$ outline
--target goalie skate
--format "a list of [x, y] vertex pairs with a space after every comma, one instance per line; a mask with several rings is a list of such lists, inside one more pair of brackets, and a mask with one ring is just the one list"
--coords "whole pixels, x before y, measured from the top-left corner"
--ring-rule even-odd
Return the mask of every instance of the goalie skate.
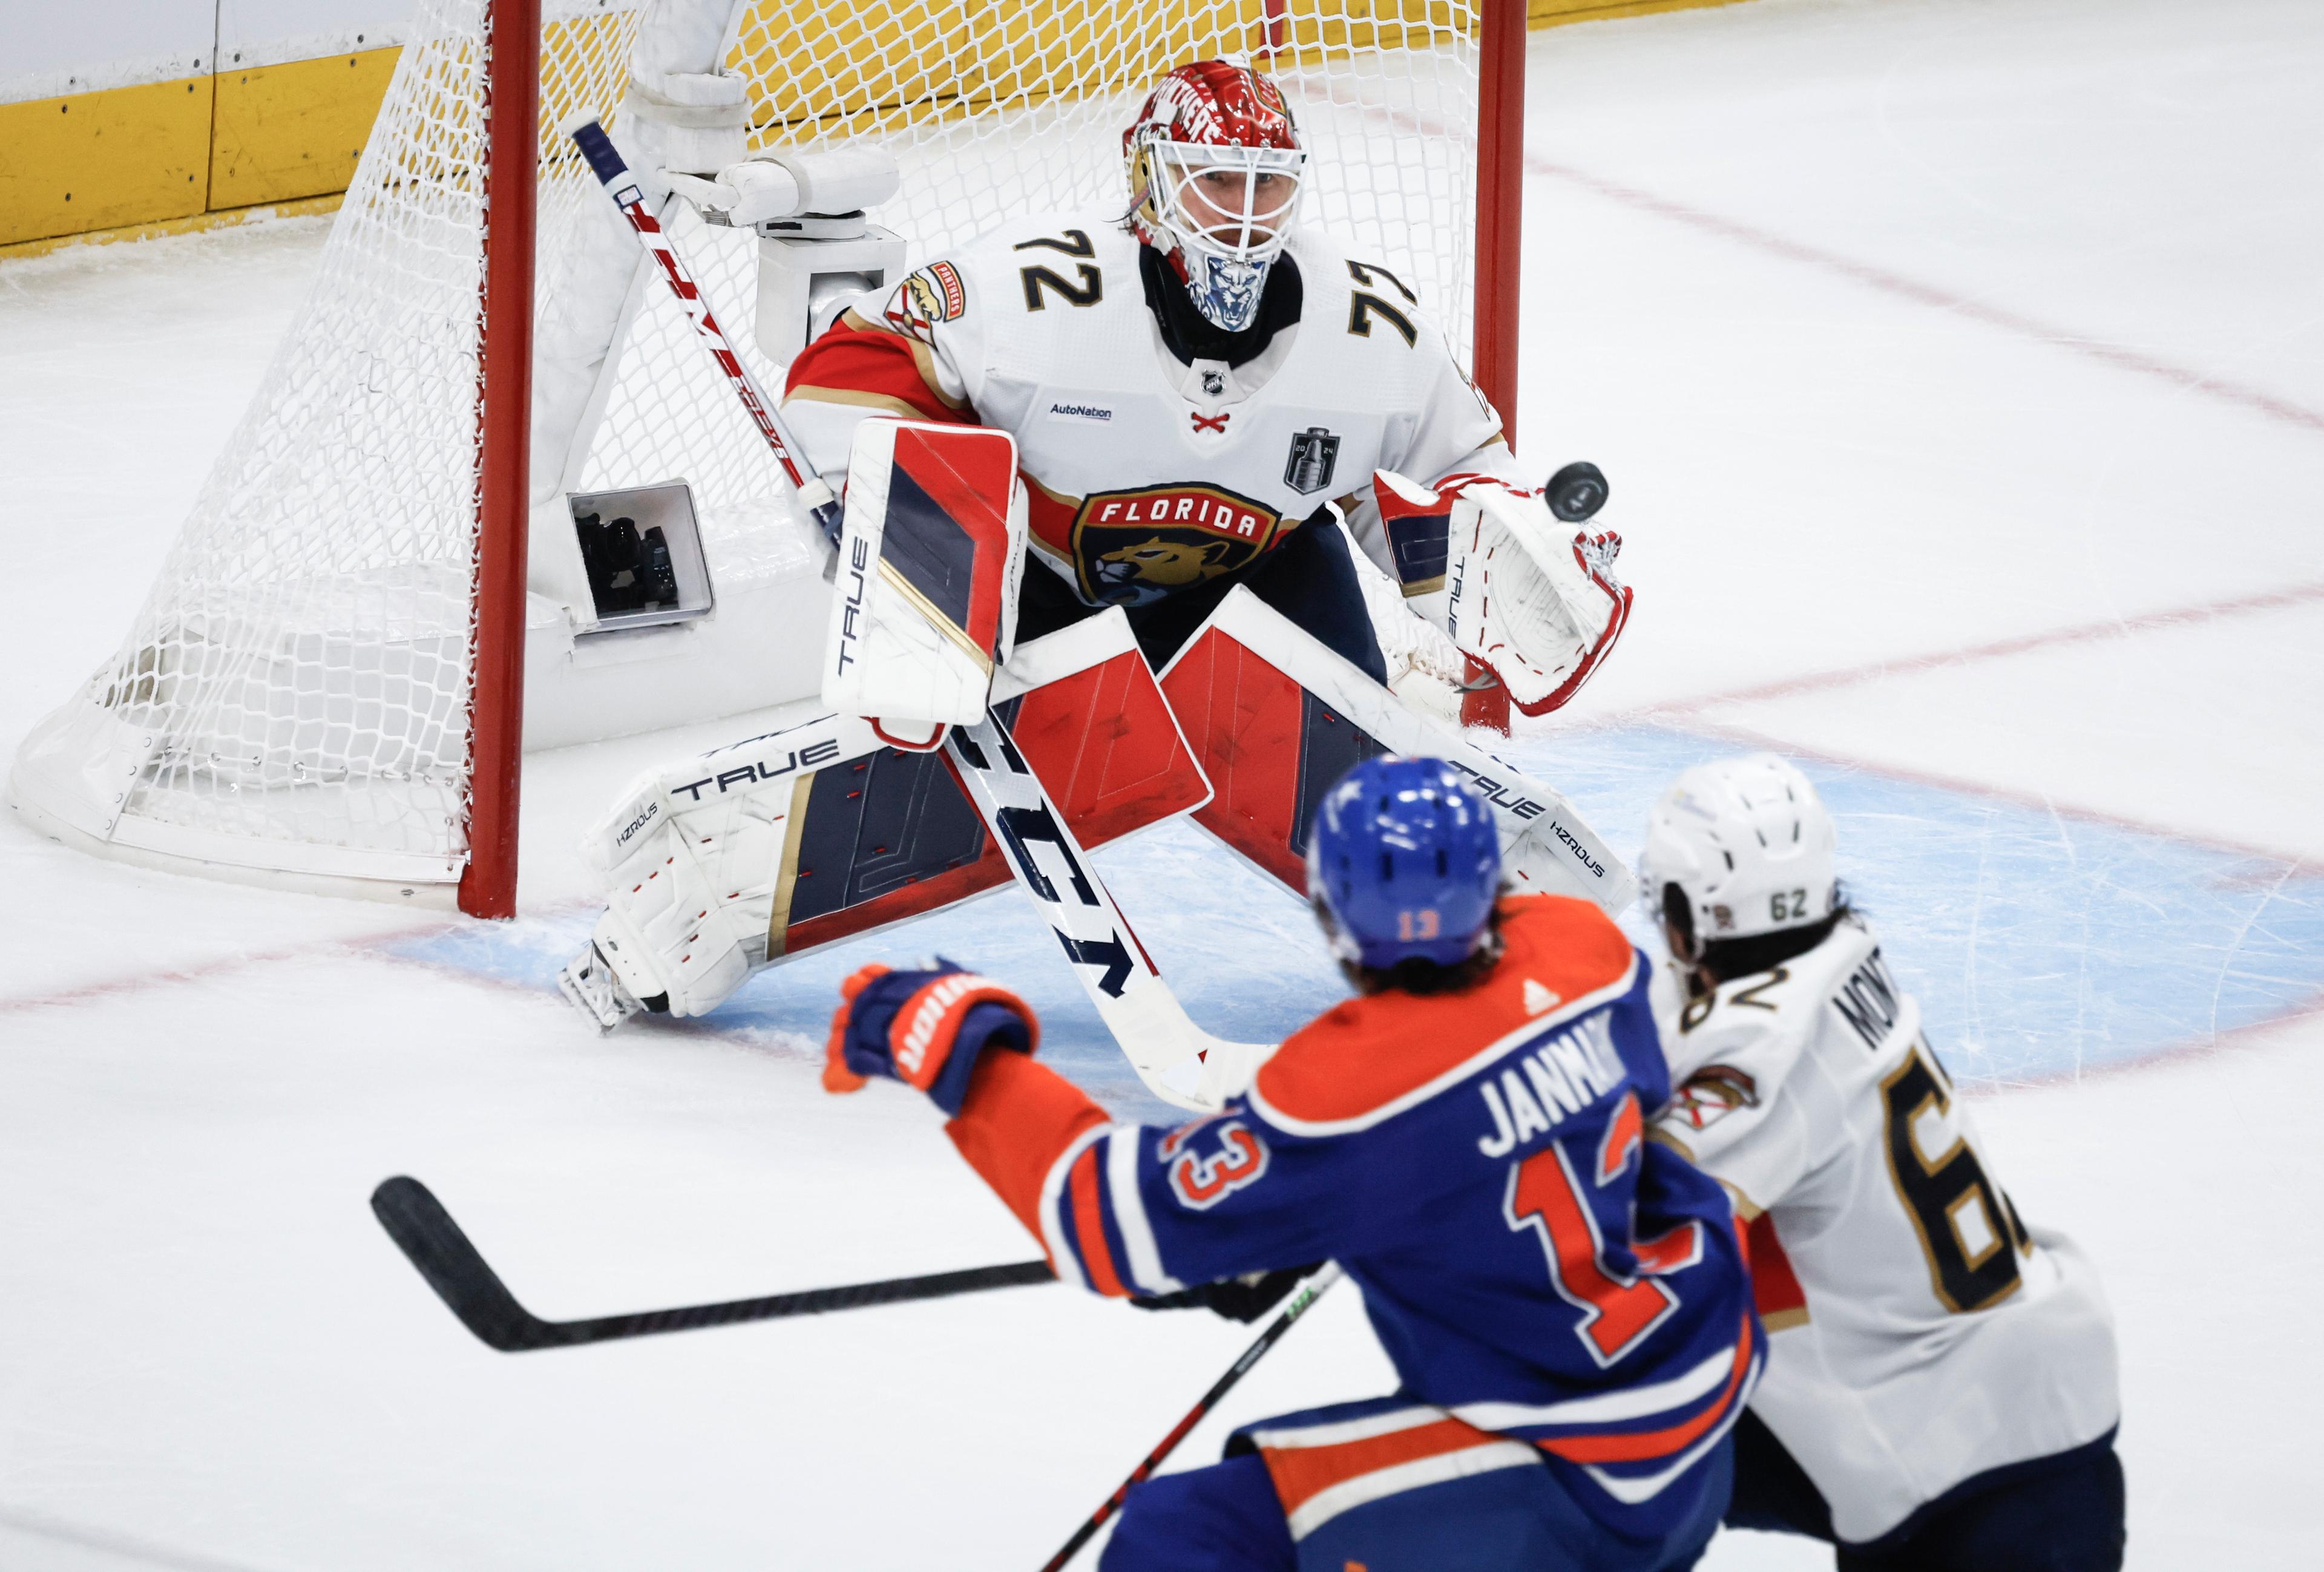
[[601, 1034], [609, 1033], [647, 1007], [629, 993], [605, 955], [593, 939], [585, 952], [560, 970], [557, 979], [560, 993], [599, 1027]]

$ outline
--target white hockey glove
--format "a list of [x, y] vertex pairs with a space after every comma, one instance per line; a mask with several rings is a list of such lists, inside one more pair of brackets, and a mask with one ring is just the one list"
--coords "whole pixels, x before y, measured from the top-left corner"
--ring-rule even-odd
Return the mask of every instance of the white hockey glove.
[[930, 747], [924, 734], [945, 724], [972, 724], [983, 719], [995, 668], [1010, 655], [1028, 526], [1027, 494], [1018, 475], [1015, 441], [1006, 431], [953, 424], [873, 418], [861, 423], [853, 437], [822, 688], [823, 702], [840, 712], [878, 717], [882, 739], [904, 747]]
[[1611, 651], [1628, 621], [1634, 593], [1616, 577], [1613, 565], [1621, 545], [1618, 534], [1578, 528], [1557, 519], [1542, 495], [1479, 474], [1455, 474], [1427, 487], [1383, 470], [1374, 474], [1373, 492], [1399, 565], [1430, 537], [1445, 540], [1443, 589], [1411, 597], [1414, 607], [1437, 620], [1460, 650], [1489, 667], [1506, 687], [1516, 708], [1530, 717], [1545, 713], [1565, 703]]
[[872, 207], [893, 198], [900, 184], [899, 169], [891, 152], [876, 146], [861, 144], [835, 150], [788, 151], [724, 164], [713, 179], [671, 173], [670, 188], [694, 203], [711, 222], [742, 227], [802, 215], [845, 215]]
[[559, 977], [562, 991], [608, 1031], [642, 1007], [682, 1016], [704, 1015], [728, 997], [767, 955], [786, 846], [806, 801], [802, 788], [816, 772], [872, 753], [881, 745], [867, 722], [853, 716], [830, 715], [679, 761], [641, 777], [583, 838], [581, 851], [604, 885], [607, 903], [588, 951]]

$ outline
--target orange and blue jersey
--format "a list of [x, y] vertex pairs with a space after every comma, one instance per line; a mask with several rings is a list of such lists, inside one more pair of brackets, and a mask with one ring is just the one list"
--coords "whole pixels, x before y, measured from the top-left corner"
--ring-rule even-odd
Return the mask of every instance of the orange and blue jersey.
[[1500, 903], [1505, 954], [1480, 982], [1454, 995], [1379, 993], [1345, 1001], [1285, 1042], [1242, 1098], [1176, 1129], [1114, 1124], [1069, 1084], [1018, 1053], [985, 1054], [952, 1135], [963, 1152], [1042, 1240], [1061, 1276], [1105, 1295], [1157, 1294], [1248, 1272], [1332, 1258], [1361, 1287], [1372, 1327], [1402, 1380], [1393, 1416], [1368, 1416], [1338, 1463], [1286, 1435], [1269, 1465], [1302, 1482], [1294, 1494], [1361, 1495], [1358, 1479], [1437, 1457], [1544, 1460], [1590, 1512], [1624, 1534], [1651, 1535], [1695, 1509], [1699, 1470], [1740, 1414], [1764, 1356], [1729, 1202], [1718, 1184], [1644, 1134], [1670, 1089], [1646, 997], [1650, 966], [1593, 905], [1574, 898], [1526, 895]]

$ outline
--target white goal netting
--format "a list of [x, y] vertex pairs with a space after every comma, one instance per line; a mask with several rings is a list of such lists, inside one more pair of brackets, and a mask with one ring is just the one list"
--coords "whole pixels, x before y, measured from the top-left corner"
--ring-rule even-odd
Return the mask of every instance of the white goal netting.
[[[245, 870], [410, 885], [455, 882], [466, 860], [478, 469], [478, 299], [484, 248], [485, 0], [420, 0], [380, 118], [328, 240], [313, 291], [207, 483], [118, 654], [21, 749], [11, 795], [43, 821], [97, 844]], [[1120, 129], [1162, 69], [1205, 55], [1246, 55], [1282, 83], [1313, 149], [1308, 218], [1400, 271], [1466, 350], [1472, 262], [1477, 0], [1028, 0], [1003, 6], [961, 0], [747, 0], [730, 22], [724, 68], [748, 78], [754, 146], [882, 141], [903, 166], [903, 193], [873, 216], [911, 243], [913, 262], [1017, 216], [1121, 199]], [[684, 478], [693, 487], [712, 561], [748, 559], [786, 492], [763, 447], [672, 302], [656, 290], [624, 318], [577, 462], [562, 472], [585, 491]], [[577, 109], [595, 109], [617, 129], [628, 59], [641, 28], [714, 0], [550, 0], [543, 29], [536, 319], [543, 337], [586, 314], [557, 263], [607, 199], [554, 126]], [[681, 209], [672, 229], [735, 340], [752, 340], [753, 238], [702, 225]], [[535, 454], [571, 437], [535, 428]]]

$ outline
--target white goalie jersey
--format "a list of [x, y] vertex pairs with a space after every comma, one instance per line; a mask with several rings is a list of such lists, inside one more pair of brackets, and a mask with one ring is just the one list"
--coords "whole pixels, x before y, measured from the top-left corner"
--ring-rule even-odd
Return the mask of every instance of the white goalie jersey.
[[[886, 295], [866, 297], [803, 353], [790, 370], [784, 412], [819, 469], [836, 474], [846, 464], [855, 427], [868, 416], [972, 422], [1012, 433], [1029, 493], [1031, 553], [1092, 604], [1138, 607], [1253, 562], [1340, 501], [1357, 541], [1383, 567], [1404, 580], [1370, 499], [1374, 471], [1390, 470], [1423, 482], [1470, 471], [1523, 486], [1496, 413], [1461, 372], [1441, 329], [1418, 308], [1413, 290], [1388, 268], [1348, 255], [1319, 230], [1296, 230], [1285, 256], [1299, 280], [1299, 315], [1244, 364], [1176, 357], [1165, 345], [1140, 278], [1139, 244], [1111, 213], [1093, 211], [1017, 221], [916, 271]], [[1441, 531], [1434, 575], [1443, 576]]]
[[1968, 1110], [1923, 1035], [1918, 1004], [1897, 987], [1868, 928], [1851, 916], [1815, 950], [1692, 1000], [1668, 967], [1656, 981], [1656, 1011], [1675, 1095], [1655, 1134], [1729, 1186], [1748, 1230], [1761, 1310], [1771, 1336], [1769, 1363], [1751, 1406], [1825, 1494], [1840, 1538], [1860, 1544], [1892, 1530], [1919, 1506], [1977, 1473], [2094, 1441], [2118, 1422], [2116, 1349], [2111, 1318], [2091, 1265], [2065, 1237], [2025, 1225], [1980, 1154]]

